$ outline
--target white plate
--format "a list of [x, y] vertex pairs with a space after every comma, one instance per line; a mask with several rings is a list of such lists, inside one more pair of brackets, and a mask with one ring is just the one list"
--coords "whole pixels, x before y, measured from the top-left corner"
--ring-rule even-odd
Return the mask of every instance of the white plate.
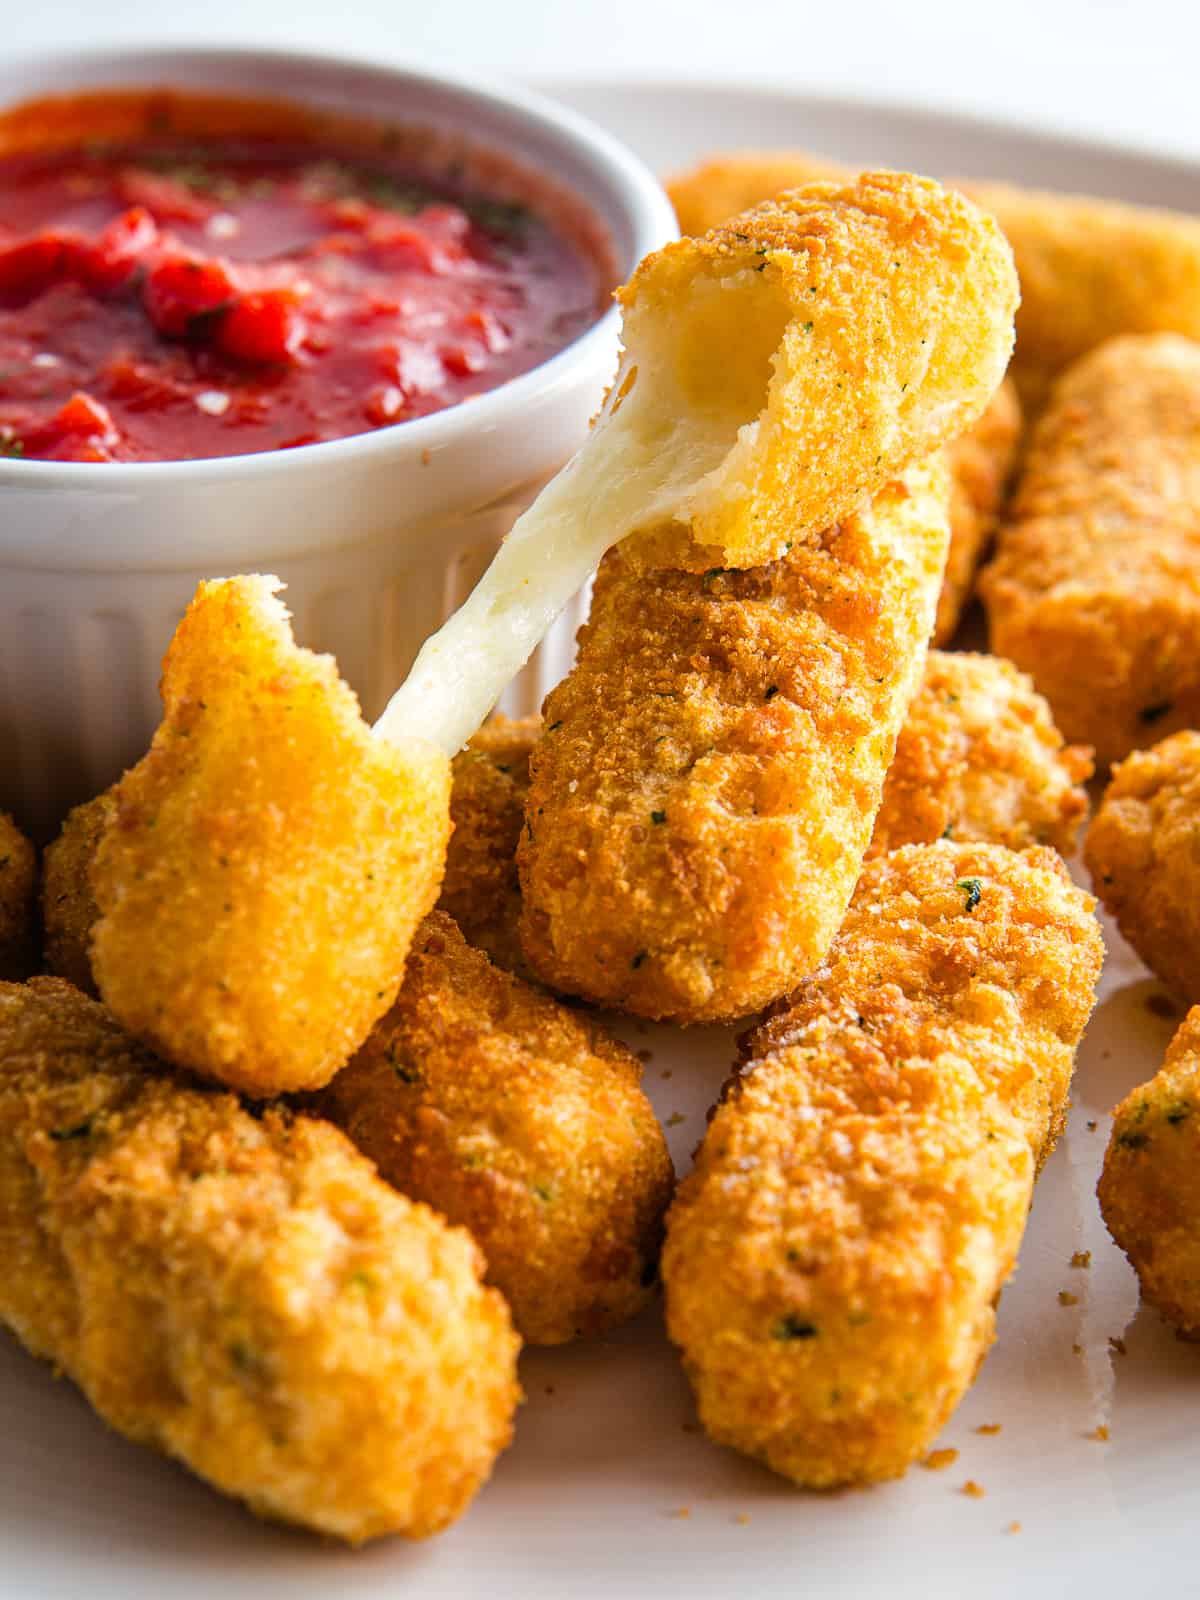
[[[391, 1541], [354, 1553], [259, 1523], [179, 1469], [105, 1430], [75, 1391], [0, 1337], [0, 1597], [4, 1600], [258, 1600], [266, 1587], [296, 1600], [367, 1600], [402, 1595], [408, 1600], [609, 1600], [677, 1589], [693, 1596], [797, 1597], [1051, 1597], [1197, 1593], [1194, 1535], [1200, 1411], [1200, 1348], [1181, 1345], [1138, 1301], [1135, 1279], [1102, 1228], [1093, 1193], [1112, 1103], [1156, 1068], [1174, 1024], [1148, 1005], [1160, 992], [1112, 932], [1099, 1006], [1080, 1053], [1070, 1130], [1041, 1180], [1017, 1276], [1004, 1296], [997, 1346], [940, 1443], [961, 1451], [954, 1466], [865, 1492], [810, 1496], [710, 1443], [694, 1427], [689, 1395], [656, 1309], [614, 1338], [523, 1358], [526, 1395], [515, 1442], [474, 1507], [453, 1531], [419, 1547]], [[1198, 192], [1196, 167], [946, 116], [729, 89], [551, 85], [563, 97], [612, 127], [662, 170], [719, 148], [794, 143], [863, 162], [990, 175], [1188, 207]], [[653, 1052], [645, 1079], [684, 1167], [733, 1053], [733, 1033], [716, 1029], [680, 1033], [622, 1024], [630, 1043]], [[1091, 1250], [1090, 1271], [1070, 1268], [1073, 1251]], [[985, 1488], [982, 1500], [959, 1492], [969, 1477]], [[1108, 1444], [1088, 1437], [1102, 1424], [1112, 1431]], [[1108, 1339], [1123, 1338], [1128, 1354], [1114, 1355]], [[973, 1431], [999, 1421], [998, 1437]]]

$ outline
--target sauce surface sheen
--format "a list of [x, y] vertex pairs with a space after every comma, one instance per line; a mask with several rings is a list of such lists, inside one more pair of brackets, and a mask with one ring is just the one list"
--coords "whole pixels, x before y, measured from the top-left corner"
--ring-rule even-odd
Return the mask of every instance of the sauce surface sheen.
[[428, 172], [410, 157], [260, 137], [204, 139], [149, 136], [140, 140], [0, 155], [0, 454], [58, 461], [158, 461], [246, 454], [346, 437], [443, 410], [529, 370], [572, 341], [601, 315], [610, 284], [598, 260], [537, 209], [473, 187], [459, 164]]

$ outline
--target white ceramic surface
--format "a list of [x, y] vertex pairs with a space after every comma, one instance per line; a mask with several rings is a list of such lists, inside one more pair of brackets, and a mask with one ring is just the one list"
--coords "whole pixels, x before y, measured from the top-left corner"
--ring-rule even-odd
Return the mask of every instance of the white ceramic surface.
[[[1112, 930], [1099, 1004], [1080, 1051], [1069, 1131], [1040, 1182], [1017, 1276], [1003, 1297], [998, 1343], [940, 1443], [961, 1453], [945, 1472], [911, 1471], [903, 1481], [865, 1492], [810, 1496], [708, 1442], [695, 1427], [688, 1391], [655, 1309], [614, 1337], [522, 1358], [526, 1399], [513, 1445], [468, 1516], [440, 1540], [414, 1549], [392, 1541], [354, 1554], [258, 1524], [177, 1469], [107, 1433], [72, 1389], [0, 1339], [0, 1598], [8, 1600], [253, 1600], [272, 1592], [297, 1600], [467, 1600], [639, 1600], [677, 1592], [696, 1600], [826, 1600], [1059, 1600], [1066, 1595], [1105, 1600], [1197, 1594], [1194, 1530], [1199, 1477], [1200, 1347], [1181, 1345], [1138, 1300], [1136, 1281], [1101, 1224], [1093, 1192], [1113, 1101], [1155, 1070], [1177, 1019], [1161, 1014], [1161, 993]], [[561, 92], [630, 137], [649, 159], [665, 167], [722, 144], [813, 141], [837, 155], [968, 171], [1020, 171], [1030, 181], [1073, 181], [1102, 193], [1182, 195], [1183, 169], [1104, 150], [1064, 149], [1018, 132], [752, 93], [577, 89]], [[645, 1078], [683, 1171], [735, 1048], [730, 1030], [675, 1031], [622, 1022], [628, 1042], [651, 1053]], [[1088, 1270], [1070, 1268], [1074, 1251], [1092, 1251]], [[986, 1490], [981, 1500], [960, 1493], [968, 1477]], [[1112, 1431], [1107, 1444], [1090, 1437], [1101, 1424]], [[998, 1421], [999, 1436], [974, 1431]]]
[[[424, 639], [461, 600], [518, 513], [580, 443], [615, 364], [619, 322], [614, 308], [575, 342], [539, 367], [464, 405], [396, 428], [289, 451], [194, 462], [92, 465], [0, 460], [0, 805], [38, 833], [49, 833], [69, 806], [96, 793], [142, 754], [158, 721], [158, 663], [175, 624], [201, 577], [266, 570], [284, 577], [301, 642], [335, 654], [370, 718], [380, 712]], [[586, 203], [607, 228], [618, 276], [675, 232], [669, 206], [649, 172], [611, 136], [526, 90], [489, 88], [472, 79], [266, 52], [166, 51], [64, 55], [0, 66], [0, 104], [96, 86], [210, 88], [284, 98], [445, 131], [466, 130], [476, 144], [552, 177]], [[540, 654], [505, 697], [509, 710], [536, 711], [551, 670]], [[558, 670], [580, 618], [575, 603], [547, 643]]]

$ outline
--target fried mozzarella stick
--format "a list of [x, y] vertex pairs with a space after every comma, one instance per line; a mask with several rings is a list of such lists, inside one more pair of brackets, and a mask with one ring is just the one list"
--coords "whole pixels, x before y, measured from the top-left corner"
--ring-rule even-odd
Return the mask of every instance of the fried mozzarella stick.
[[[486, 1254], [489, 1281], [504, 1294], [522, 1337], [546, 1345], [604, 1331], [640, 1311], [654, 1282], [663, 1218], [673, 1187], [673, 1168], [662, 1130], [640, 1085], [641, 1067], [634, 1056], [597, 1024], [493, 965], [481, 951], [469, 947], [451, 916], [435, 910], [416, 932], [398, 999], [347, 1066], [305, 1104], [343, 1129], [397, 1189], [468, 1229]], [[107, 801], [103, 796], [72, 813], [55, 847], [55, 896], [47, 904], [49, 946], [59, 967], [90, 982], [88, 849]], [[484, 837], [489, 820], [506, 826], [509, 817], [479, 807], [477, 836]], [[497, 727], [489, 742], [494, 753], [512, 750], [514, 736]], [[508, 865], [514, 881], [519, 813], [511, 837]]]
[[1066, 372], [1033, 433], [1023, 472], [993, 560], [979, 584], [988, 613], [992, 648], [1031, 674], [1067, 739], [1093, 745], [1099, 765], [1106, 766], [1168, 731], [1200, 721], [1200, 346], [1171, 334], [1115, 338]]
[[147, 755], [115, 786], [113, 812], [92, 864], [91, 886], [101, 917], [92, 931], [91, 962], [99, 992], [120, 1022], [139, 1039], [179, 1065], [257, 1097], [322, 1086], [343, 1065], [395, 998], [412, 934], [437, 897], [449, 827], [449, 763], [439, 748], [420, 741], [387, 742], [371, 732], [332, 660], [296, 647], [273, 577], [241, 577], [201, 585], [167, 652], [161, 681], [165, 716]]
[[7, 814], [0, 812], [0, 980], [19, 980], [28, 976], [37, 966], [36, 907], [37, 901], [37, 855], [33, 846]]
[[1116, 768], [1085, 839], [1085, 858], [1095, 891], [1117, 922], [1122, 934], [1146, 964], [1181, 997], [1190, 1003], [1200, 1000], [1200, 858], [1197, 854], [1197, 817], [1200, 813], [1200, 732], [1186, 730], [1128, 758]]
[[972, 182], [963, 187], [976, 203], [995, 216], [1013, 249], [1021, 285], [1013, 375], [1031, 417], [1041, 410], [1059, 373], [1100, 344], [1116, 335], [1170, 332], [1200, 340], [1200, 220], [1194, 216], [1085, 196], [1036, 191], [1004, 184]]
[[1139, 1276], [1142, 1296], [1187, 1338], [1200, 1339], [1200, 1008], [1192, 1008], [1172, 1040], [1160, 1071], [1148, 1082], [1133, 1090], [1114, 1112], [1114, 1122], [1097, 1191], [1105, 1224]]
[[256, 1120], [231, 1095], [188, 1088], [124, 1034], [104, 1009], [59, 979], [36, 979], [27, 986], [0, 985], [0, 1314], [30, 1351], [71, 1376], [106, 1422], [133, 1440], [158, 1447], [257, 1512], [357, 1543], [387, 1533], [426, 1536], [462, 1513], [509, 1439], [515, 1405], [517, 1340], [500, 1294], [481, 1285], [482, 1257], [469, 1236], [392, 1191], [341, 1133], [324, 1123], [272, 1109]]
[[821, 961], [842, 919], [869, 842], [898, 731], [922, 671], [946, 551], [948, 482], [943, 460], [935, 457], [883, 491], [872, 504], [770, 566], [745, 572], [638, 574], [615, 551], [601, 568], [575, 669], [545, 700], [545, 731], [531, 758], [526, 828], [517, 854], [523, 897], [522, 943], [534, 971], [553, 987], [646, 1016], [690, 1023], [743, 1016], [775, 1000]]
[[[1018, 850], [1043, 842], [1069, 855], [1088, 804], [1082, 785], [1092, 773], [1088, 751], [1064, 744], [1046, 703], [1026, 676], [997, 656], [929, 651], [921, 683], [909, 707], [886, 778], [868, 857], [906, 844], [932, 842], [942, 837], [1002, 844]], [[539, 736], [540, 718], [498, 719], [488, 724], [453, 763], [452, 815], [455, 821], [440, 905], [454, 915], [469, 942], [487, 951], [499, 966], [524, 972], [517, 931], [521, 905], [516, 855], [524, 822], [529, 756]]]
[[1014, 1267], [1038, 1170], [1063, 1126], [1074, 1050], [1093, 1003], [1103, 947], [1090, 902], [1052, 852], [944, 843], [903, 848], [868, 865], [826, 965], [803, 983], [784, 1009], [753, 1032], [668, 1217], [663, 1267], [669, 1335], [680, 1346], [703, 1424], [713, 1439], [755, 1457], [802, 1486], [825, 1488], [897, 1477], [927, 1448], [969, 1387], [994, 1337], [996, 1299]]
[[610, 393], [585, 445], [518, 522], [468, 601], [427, 644], [376, 728], [434, 739], [453, 755], [477, 728], [554, 617], [611, 545], [626, 541], [626, 562], [704, 572], [715, 566], [751, 567], [778, 560], [796, 543], [820, 541], [828, 528], [979, 417], [1001, 380], [1011, 349], [1017, 287], [1010, 252], [994, 223], [961, 197], [928, 180], [887, 172], [796, 191], [725, 223], [703, 239], [683, 239], [646, 258], [622, 291], [624, 353]]
[[929, 651], [923, 679], [900, 731], [868, 853], [870, 858], [908, 844], [930, 843], [941, 838], [1002, 845], [1019, 851], [1036, 844], [1049, 844], [1065, 855], [1071, 853], [1088, 804], [1083, 784], [1092, 773], [1089, 751], [1064, 744], [1046, 703], [1027, 676], [998, 656]]
[[504, 1294], [522, 1337], [546, 1345], [604, 1331], [641, 1310], [655, 1280], [663, 1217], [673, 1189], [673, 1170], [663, 1133], [640, 1084], [641, 1067], [632, 1054], [595, 1023], [492, 965], [483, 953], [468, 946], [450, 917], [435, 911], [416, 934], [400, 996], [352, 1061], [315, 1100], [316, 1109], [344, 1130], [395, 1187], [469, 1230], [485, 1253], [488, 1281]]

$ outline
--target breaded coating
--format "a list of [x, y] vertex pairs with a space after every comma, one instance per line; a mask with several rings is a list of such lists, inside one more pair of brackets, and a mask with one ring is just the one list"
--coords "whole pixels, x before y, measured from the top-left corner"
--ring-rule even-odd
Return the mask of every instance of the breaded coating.
[[36, 920], [37, 885], [37, 854], [33, 845], [20, 831], [11, 817], [0, 811], [0, 980], [21, 980], [36, 970], [38, 942]]
[[[469, 945], [451, 917], [437, 909], [417, 929], [397, 1000], [350, 1063], [306, 1105], [344, 1130], [398, 1190], [468, 1228], [486, 1254], [489, 1281], [504, 1294], [522, 1337], [544, 1345], [603, 1331], [634, 1315], [648, 1300], [674, 1178], [665, 1138], [640, 1084], [641, 1068], [635, 1057], [599, 1025], [497, 967]], [[526, 780], [520, 750], [527, 752], [536, 719], [489, 728], [475, 749], [495, 755], [514, 751], [517, 817], [510, 819], [507, 795], [486, 782], [475, 786], [472, 761], [471, 822], [479, 840], [507, 838], [509, 871], [516, 883], [515, 850]], [[65, 890], [88, 882], [86, 817], [93, 804], [74, 813], [65, 834], [75, 845], [69, 880], [59, 867]], [[59, 950], [88, 977], [89, 924], [73, 912]], [[485, 886], [499, 885], [501, 875], [484, 871]], [[468, 860], [461, 887], [472, 881]]]
[[963, 189], [982, 207], [996, 217], [1014, 251], [1021, 287], [1013, 374], [1029, 414], [1034, 417], [1044, 406], [1056, 375], [1103, 342], [1118, 335], [1169, 332], [1200, 340], [1200, 219], [1181, 213], [1083, 196], [1030, 190], [1008, 184], [969, 182]]
[[[1033, 190], [1014, 185], [965, 180], [961, 190], [997, 220], [1013, 250], [1022, 292], [1012, 372], [1028, 414], [1036, 415], [1044, 406], [1055, 376], [1104, 341], [1121, 334], [1171, 332], [1200, 340], [1200, 219], [1189, 214], [1085, 196]], [[718, 156], [667, 182], [682, 232], [697, 235], [788, 188], [818, 180], [849, 182], [855, 169], [803, 151], [773, 151]]]
[[1030, 673], [1067, 739], [1093, 745], [1099, 766], [1106, 766], [1178, 727], [1200, 723], [1200, 346], [1172, 334], [1115, 339], [1082, 360], [1063, 377], [1033, 433], [1023, 470], [992, 562], [981, 575], [980, 590], [988, 612], [991, 647]]
[[231, 1095], [188, 1088], [123, 1033], [104, 1008], [59, 979], [36, 979], [28, 986], [0, 985], [0, 1314], [27, 1347], [73, 1377], [106, 1422], [133, 1440], [160, 1448], [257, 1512], [355, 1542], [393, 1532], [422, 1537], [445, 1526], [462, 1512], [510, 1438], [518, 1342], [500, 1294], [479, 1284], [483, 1258], [469, 1236], [392, 1191], [338, 1130], [273, 1108], [252, 1118]]
[[819, 183], [784, 194], [725, 222], [700, 239], [683, 238], [647, 258], [620, 292], [626, 353], [609, 408], [643, 409], [642, 431], [656, 461], [684, 448], [694, 485], [682, 504], [641, 508], [623, 554], [639, 568], [751, 567], [779, 560], [798, 539], [816, 539], [899, 474], [966, 430], [980, 416], [1000, 383], [1011, 352], [1017, 285], [1010, 252], [995, 223], [959, 195], [929, 180], [901, 173], [866, 173], [848, 184]]
[[948, 481], [944, 461], [935, 457], [890, 486], [869, 506], [772, 566], [741, 572], [636, 574], [617, 550], [602, 564], [575, 669], [545, 700], [545, 731], [531, 758], [526, 827], [518, 853], [523, 899], [522, 941], [533, 970], [554, 988], [651, 1017], [691, 1023], [745, 1015], [775, 1000], [821, 961], [841, 921], [869, 842], [897, 735], [922, 669], [946, 552]]
[[753, 1033], [669, 1214], [663, 1266], [669, 1336], [681, 1347], [703, 1424], [713, 1439], [757, 1458], [800, 1485], [821, 1488], [898, 1476], [928, 1447], [969, 1386], [994, 1337], [996, 1298], [1012, 1270], [1025, 1226], [1035, 1174], [1063, 1126], [1074, 1050], [1093, 1003], [1103, 947], [1091, 904], [1052, 851], [941, 843], [903, 848], [868, 865], [827, 963], [801, 986], [785, 1008]]
[[[1026, 676], [1000, 657], [930, 650], [922, 679], [901, 727], [868, 852], [869, 858], [904, 844], [932, 842], [944, 836], [1023, 849], [1042, 842], [1070, 855], [1088, 803], [1083, 785], [1093, 772], [1088, 750], [1064, 744], [1045, 701]], [[498, 965], [517, 972], [524, 966], [516, 930], [522, 906], [515, 859], [524, 822], [529, 755], [540, 733], [539, 717], [514, 721], [497, 717], [455, 761], [451, 808], [454, 823], [440, 908], [456, 908], [469, 919], [468, 941], [487, 951]]]
[[439, 749], [413, 740], [394, 745], [373, 735], [332, 661], [295, 646], [275, 578], [254, 576], [201, 584], [165, 657], [162, 684], [164, 718], [148, 754], [113, 790], [117, 810], [100, 843], [90, 878], [101, 916], [92, 934], [92, 965], [100, 992], [122, 1025], [169, 1060], [255, 1096], [321, 1087], [342, 1066], [396, 997], [412, 933], [437, 898], [449, 828], [449, 762]]
[[1071, 853], [1088, 804], [1083, 784], [1092, 773], [1089, 751], [1064, 744], [1047, 705], [1028, 677], [1002, 658], [978, 654], [929, 651], [922, 680], [900, 732], [868, 854], [871, 858], [903, 845], [927, 843], [941, 838], [1003, 845], [1019, 851], [1035, 844], [1049, 844], [1064, 854]]
[[[979, 419], [947, 447], [953, 478], [950, 549], [932, 642], [942, 645], [951, 638], [973, 589], [976, 570], [991, 538], [1016, 455], [1021, 429], [1021, 410], [1014, 384], [1008, 379], [995, 392]], [[842, 184], [853, 183], [853, 170], [815, 155], [787, 152], [757, 152], [715, 158], [666, 183], [684, 234], [701, 234], [784, 190], [824, 180]]]
[[520, 891], [515, 852], [523, 823], [530, 753], [538, 737], [542, 719], [536, 715], [515, 721], [498, 715], [484, 725], [452, 762], [451, 817], [453, 826], [438, 906], [455, 920], [467, 942], [485, 951], [499, 967], [526, 976], [526, 965], [519, 938]]
[[91, 867], [105, 831], [116, 812], [116, 803], [110, 791], [71, 810], [59, 835], [44, 851], [42, 888], [43, 952], [46, 965], [51, 972], [66, 979], [86, 994], [96, 997], [98, 993], [92, 970], [90, 948], [92, 930], [99, 916], [90, 880]]
[[950, 544], [933, 633], [934, 645], [949, 643], [974, 590], [976, 574], [992, 540], [1016, 458], [1021, 436], [1021, 409], [1013, 381], [1006, 378], [975, 425], [946, 448], [951, 475]]
[[855, 168], [813, 153], [794, 150], [747, 151], [717, 155], [684, 172], [663, 180], [683, 234], [695, 236], [704, 234], [730, 218], [784, 191], [817, 182], [845, 183], [853, 180]]
[[487, 1257], [489, 1281], [504, 1294], [522, 1337], [546, 1345], [601, 1332], [634, 1315], [648, 1301], [674, 1176], [663, 1133], [640, 1085], [641, 1067], [632, 1054], [596, 1024], [492, 965], [483, 953], [468, 946], [450, 917], [435, 911], [416, 934], [400, 997], [353, 1060], [316, 1099], [316, 1108], [346, 1132], [399, 1190], [469, 1229]]
[[1085, 839], [1084, 856], [1095, 891], [1118, 923], [1121, 933], [1153, 971], [1189, 1004], [1200, 999], [1200, 856], [1197, 852], [1197, 818], [1200, 814], [1200, 732], [1186, 730], [1131, 756], [1116, 768]]
[[1200, 1008], [1193, 1008], [1172, 1040], [1160, 1071], [1148, 1082], [1133, 1090], [1114, 1111], [1114, 1122], [1097, 1191], [1106, 1226], [1137, 1272], [1143, 1297], [1186, 1337], [1200, 1340]]

